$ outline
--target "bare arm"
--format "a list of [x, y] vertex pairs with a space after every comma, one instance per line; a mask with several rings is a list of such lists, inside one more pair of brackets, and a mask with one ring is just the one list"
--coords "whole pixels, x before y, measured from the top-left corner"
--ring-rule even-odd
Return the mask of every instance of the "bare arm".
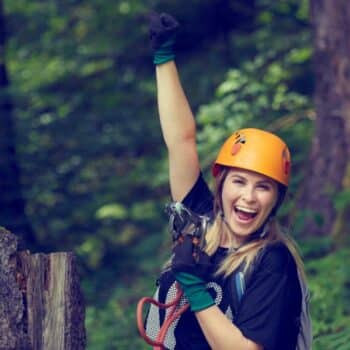
[[209, 344], [213, 350], [223, 350], [227, 349], [232, 350], [262, 350], [263, 347], [245, 337], [242, 333], [222, 312], [216, 305], [200, 311], [195, 314], [203, 332]]
[[200, 169], [196, 144], [196, 129], [194, 117], [182, 87], [174, 61], [169, 62], [156, 66], [157, 91], [159, 115], [163, 136], [168, 150], [169, 160], [169, 167], [170, 187], [173, 200], [181, 201], [194, 184], [199, 174]]

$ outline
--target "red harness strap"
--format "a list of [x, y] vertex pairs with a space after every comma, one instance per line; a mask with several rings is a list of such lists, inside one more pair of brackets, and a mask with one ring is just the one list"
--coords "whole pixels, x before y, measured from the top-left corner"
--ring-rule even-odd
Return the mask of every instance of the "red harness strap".
[[[137, 307], [137, 311], [136, 315], [137, 319], [137, 326], [141, 336], [149, 345], [152, 345], [154, 350], [165, 350], [164, 340], [169, 329], [172, 323], [183, 313], [188, 309], [189, 305], [188, 303], [179, 308], [178, 307], [183, 293], [177, 284], [177, 292], [174, 300], [166, 304], [158, 302], [158, 301], [150, 297], [144, 297], [138, 302]], [[159, 308], [164, 309], [171, 308], [167, 317], [160, 328], [160, 330], [155, 340], [151, 339], [146, 333], [144, 326], [143, 315], [143, 308], [146, 303], [149, 303], [155, 305]]]

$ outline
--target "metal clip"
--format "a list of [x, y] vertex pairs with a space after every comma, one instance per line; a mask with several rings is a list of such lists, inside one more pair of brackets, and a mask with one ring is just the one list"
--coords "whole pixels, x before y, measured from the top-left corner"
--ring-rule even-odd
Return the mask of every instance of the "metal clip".
[[172, 202], [166, 206], [165, 210], [169, 217], [169, 230], [172, 235], [173, 241], [177, 241], [187, 234], [192, 235], [193, 239], [195, 245], [199, 245], [199, 248], [203, 248], [205, 240], [205, 235], [210, 221], [210, 217], [205, 215], [200, 215], [192, 211], [185, 206], [179, 202]]

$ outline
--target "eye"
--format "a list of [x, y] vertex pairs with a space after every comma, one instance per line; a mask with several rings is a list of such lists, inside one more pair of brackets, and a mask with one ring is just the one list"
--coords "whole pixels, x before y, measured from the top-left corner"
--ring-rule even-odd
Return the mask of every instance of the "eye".
[[238, 178], [234, 178], [232, 181], [233, 184], [237, 184], [242, 185], [244, 184], [244, 181], [243, 180]]
[[262, 184], [258, 184], [257, 187], [257, 188], [267, 191], [271, 190], [271, 186], [269, 184], [261, 183]]

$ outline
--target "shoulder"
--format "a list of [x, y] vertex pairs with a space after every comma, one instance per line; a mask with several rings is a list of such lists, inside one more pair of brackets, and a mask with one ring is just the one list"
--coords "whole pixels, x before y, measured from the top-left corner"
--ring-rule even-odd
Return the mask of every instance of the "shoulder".
[[213, 208], [213, 202], [214, 198], [212, 193], [209, 188], [204, 178], [202, 173], [200, 173], [195, 183], [191, 189], [182, 201], [185, 206], [190, 209], [196, 213], [201, 215], [208, 214], [212, 214]]
[[265, 270], [274, 273], [285, 273], [291, 268], [296, 270], [295, 262], [293, 257], [287, 246], [282, 242], [276, 242], [274, 243], [270, 243], [265, 246], [260, 254], [258, 258], [258, 265]]

